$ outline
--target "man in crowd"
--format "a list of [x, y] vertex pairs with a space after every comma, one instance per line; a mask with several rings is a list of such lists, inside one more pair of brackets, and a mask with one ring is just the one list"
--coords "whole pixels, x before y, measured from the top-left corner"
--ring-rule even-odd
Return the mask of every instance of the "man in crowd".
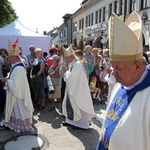
[[30, 89], [32, 100], [32, 101], [36, 100], [34, 98], [34, 94], [33, 90], [31, 86], [31, 82], [30, 75], [31, 67], [35, 58], [36, 58], [35, 55], [35, 49], [34, 45], [30, 45], [29, 48], [30, 54], [29, 54], [26, 56], [28, 60], [27, 73], [28, 81]]

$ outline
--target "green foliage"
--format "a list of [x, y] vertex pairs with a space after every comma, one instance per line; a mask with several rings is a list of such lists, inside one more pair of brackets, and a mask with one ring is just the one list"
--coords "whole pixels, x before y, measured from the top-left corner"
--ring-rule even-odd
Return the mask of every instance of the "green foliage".
[[13, 21], [18, 18], [16, 14], [14, 9], [12, 7], [11, 1], [10, 3], [8, 0], [0, 0], [0, 28], [1, 28], [7, 25]]

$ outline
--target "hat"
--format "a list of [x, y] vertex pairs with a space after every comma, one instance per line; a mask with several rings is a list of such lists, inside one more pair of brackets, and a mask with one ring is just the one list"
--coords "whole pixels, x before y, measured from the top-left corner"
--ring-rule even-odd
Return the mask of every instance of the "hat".
[[72, 43], [67, 49], [63, 48], [64, 56], [67, 57], [72, 55], [75, 56], [75, 52], [72, 47]]
[[50, 57], [50, 60], [59, 60], [60, 57], [58, 55], [54, 55]]
[[58, 50], [53, 43], [52, 46], [49, 50], [49, 52], [57, 51]]
[[9, 40], [8, 42], [8, 55], [11, 56], [19, 56], [19, 52], [20, 50], [18, 44], [18, 37], [17, 39], [12, 45]]
[[109, 49], [110, 53], [109, 56], [111, 61], [120, 61], [124, 62], [124, 61], [128, 62], [142, 59], [143, 58], [142, 43], [142, 24], [140, 16], [134, 11], [133, 11], [125, 23], [120, 20], [118, 16], [113, 13], [110, 18], [109, 23]]

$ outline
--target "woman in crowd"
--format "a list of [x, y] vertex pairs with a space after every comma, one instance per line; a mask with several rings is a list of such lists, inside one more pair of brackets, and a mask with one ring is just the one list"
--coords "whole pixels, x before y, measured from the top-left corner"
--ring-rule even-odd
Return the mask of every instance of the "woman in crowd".
[[31, 82], [33, 92], [34, 90], [34, 95], [35, 99], [34, 102], [38, 104], [37, 105], [39, 109], [39, 110], [44, 109], [45, 96], [44, 87], [44, 75], [45, 63], [43, 57], [43, 50], [39, 48], [38, 47], [35, 51], [35, 54], [36, 58], [33, 63], [32, 65], [31, 74], [30, 73], [31, 77]]
[[99, 87], [100, 87], [100, 85], [99, 81], [100, 83], [99, 78], [100, 72], [101, 70], [99, 68], [99, 64], [102, 59], [102, 56], [98, 54], [99, 50], [98, 48], [93, 48], [92, 51], [93, 55], [94, 53], [95, 58], [95, 62], [93, 66], [94, 69], [93, 74], [94, 75], [97, 77], [97, 81], [96, 86]]
[[48, 96], [52, 103], [52, 105], [49, 110], [50, 111], [56, 110], [55, 109], [55, 99], [58, 99], [56, 100], [61, 101], [60, 96], [61, 98], [61, 78], [57, 76], [58, 77], [54, 76], [52, 76], [50, 75], [56, 71], [59, 66], [60, 58], [58, 55], [53, 55], [53, 56], [49, 58], [52, 60], [52, 64], [49, 68], [48, 72], [51, 78], [53, 85], [54, 89], [54, 93], [49, 94]]
[[108, 84], [106, 78], [106, 77], [108, 73], [108, 71], [107, 70], [111, 67], [109, 57], [109, 50], [108, 49], [104, 49], [103, 52], [103, 57], [100, 63], [101, 72], [100, 73], [100, 81], [101, 87], [100, 85], [102, 92], [103, 96], [107, 96], [108, 94]]
[[48, 68], [52, 65], [52, 62], [51, 57], [56, 54], [58, 53], [58, 49], [53, 45], [49, 50], [50, 55], [47, 59], [46, 64]]
[[82, 60], [86, 73], [87, 79], [89, 82], [89, 73], [86, 59], [83, 57], [83, 53], [82, 50], [77, 50], [76, 49], [75, 54], [80, 60], [81, 58], [81, 62]]

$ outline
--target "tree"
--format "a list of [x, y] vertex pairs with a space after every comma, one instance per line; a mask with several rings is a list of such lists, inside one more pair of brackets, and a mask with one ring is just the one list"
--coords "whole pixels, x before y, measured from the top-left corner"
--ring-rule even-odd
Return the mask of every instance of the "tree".
[[11, 1], [10, 3], [8, 0], [0, 0], [0, 28], [4, 27], [5, 26], [13, 21], [18, 18], [16, 14], [14, 9], [12, 7]]

